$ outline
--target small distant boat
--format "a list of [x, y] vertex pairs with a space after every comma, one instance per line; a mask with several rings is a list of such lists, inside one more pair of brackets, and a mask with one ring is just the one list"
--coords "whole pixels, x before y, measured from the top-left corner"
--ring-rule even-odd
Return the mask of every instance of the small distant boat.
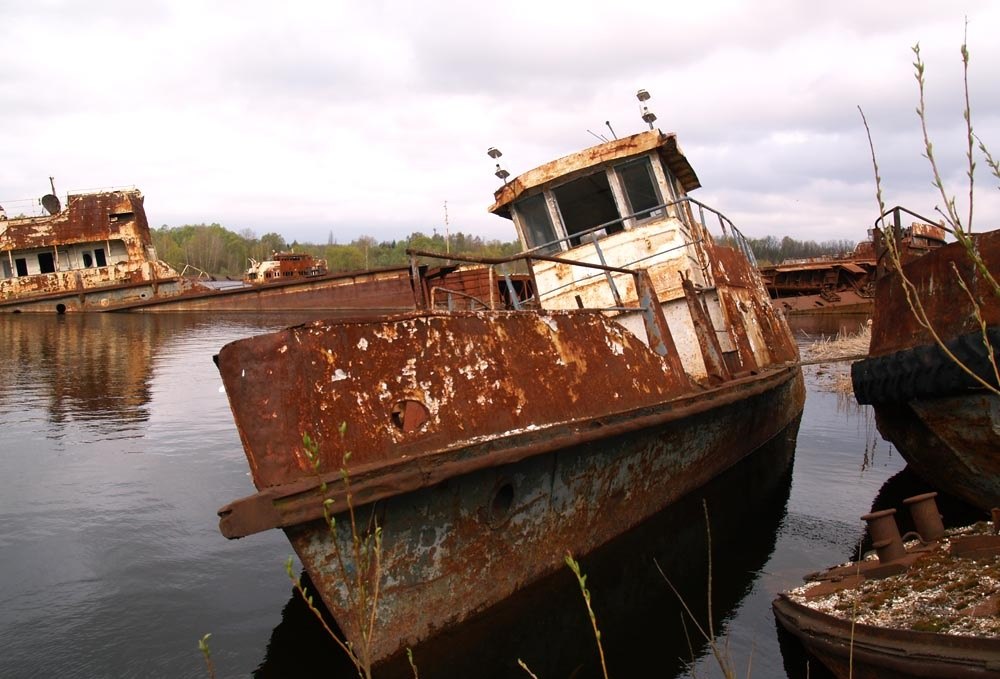
[[1000, 536], [996, 535], [996, 525], [984, 522], [964, 529], [946, 532], [937, 513], [933, 492], [907, 499], [919, 531], [908, 547], [903, 543], [894, 519], [895, 508], [870, 513], [861, 518], [868, 520], [878, 558], [841, 565], [807, 576], [805, 586], [781, 593], [772, 605], [779, 624], [791, 633], [839, 679], [875, 677], [973, 679], [1000, 676], [1000, 594], [990, 584], [1000, 573]]
[[[459, 282], [427, 279], [433, 270], [415, 263], [436, 254], [413, 252], [418, 311], [379, 318], [323, 320], [225, 345], [216, 358], [258, 493], [220, 508], [220, 530], [230, 539], [282, 527], [349, 643], [375, 663], [469, 619], [563, 566], [565, 553], [586, 554], [706, 483], [784, 431], [803, 409], [804, 390], [796, 345], [783, 318], [771, 305], [745, 238], [723, 214], [687, 196], [700, 182], [674, 136], [653, 128], [647, 111], [651, 130], [601, 143], [511, 178], [498, 164], [496, 174], [503, 182], [489, 211], [513, 221], [525, 251], [516, 257], [498, 259], [450, 258], [467, 265]], [[381, 539], [378, 585], [375, 610], [359, 617], [351, 581], [364, 568], [345, 556], [356, 552], [348, 510], [353, 505], [357, 532]], [[710, 234], [707, 219], [717, 220], [724, 239]], [[336, 516], [333, 530], [323, 521], [324, 507]]]
[[[894, 444], [915, 472], [933, 485], [987, 511], [1000, 505], [1000, 406], [995, 362], [1000, 356], [1000, 298], [982, 269], [978, 268], [960, 243], [932, 247], [920, 255], [904, 253], [902, 271], [913, 286], [908, 295], [901, 282], [899, 273], [883, 267], [888, 258], [880, 254], [881, 270], [875, 284], [875, 301], [869, 357], [852, 365], [853, 390], [859, 403], [872, 405], [880, 434]], [[1000, 230], [971, 234], [971, 242], [981, 258], [985, 271], [996, 280], [1000, 277]], [[893, 223], [878, 232], [882, 238], [900, 239], [905, 230], [901, 222], [903, 214], [925, 219], [901, 208], [893, 208]], [[918, 299], [927, 322], [918, 319], [912, 306], [914, 298]]]
[[328, 274], [326, 260], [315, 258], [306, 253], [281, 252], [274, 253], [270, 259], [259, 262], [251, 258], [249, 266], [243, 277], [244, 282], [253, 285], [259, 285], [301, 278], [311, 278]]

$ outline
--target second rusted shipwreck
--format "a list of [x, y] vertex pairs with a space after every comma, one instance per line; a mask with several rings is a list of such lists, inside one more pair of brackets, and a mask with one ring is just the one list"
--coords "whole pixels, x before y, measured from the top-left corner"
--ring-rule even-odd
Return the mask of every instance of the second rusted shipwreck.
[[[1000, 230], [968, 234], [969, 248], [958, 242], [935, 246], [922, 255], [902, 249], [899, 267], [885, 266], [877, 282], [869, 357], [852, 365], [852, 380], [858, 403], [872, 405], [880, 434], [893, 443], [914, 471], [930, 483], [986, 511], [1000, 505], [1000, 389], [997, 370], [1000, 337]], [[885, 215], [879, 232], [882, 252], [889, 246], [888, 239], [900, 241], [921, 222], [907, 228], [902, 221], [908, 216], [927, 220], [898, 206]], [[943, 228], [934, 228], [944, 240]]]
[[[491, 212], [513, 220], [525, 250], [519, 258], [478, 261], [477, 276], [507, 282], [515, 271], [527, 272], [532, 296], [489, 297], [423, 284], [419, 311], [376, 319], [341, 319], [316, 322], [225, 345], [216, 358], [258, 492], [220, 509], [222, 533], [231, 538], [282, 527], [340, 627], [362, 659], [383, 660], [491, 607], [520, 588], [562, 567], [565, 554], [585, 554], [701, 486], [781, 432], [802, 411], [804, 392], [796, 346], [782, 317], [772, 307], [743, 237], [722, 215], [686, 195], [700, 183], [673, 135], [651, 130], [582, 150], [525, 173], [498, 189]], [[356, 563], [353, 535], [371, 535], [377, 529], [381, 546]], [[735, 247], [714, 241], [705, 216], [716, 218]], [[374, 608], [358, 615], [361, 581]], [[462, 300], [462, 309], [434, 309], [445, 297]], [[323, 519], [324, 507], [335, 516], [332, 529]]]
[[[330, 312], [375, 316], [416, 309], [421, 296], [444, 283], [459, 291], [470, 289], [488, 299], [527, 294], [522, 276], [483, 280], [483, 273], [455, 266], [441, 266], [429, 271], [403, 266], [348, 272], [328, 272], [325, 262], [303, 253], [275, 253], [271, 259], [252, 263], [243, 280], [217, 284], [201, 278], [189, 278], [157, 257], [144, 208], [144, 195], [135, 188], [70, 193], [64, 206], [52, 192], [39, 200], [48, 214], [8, 216], [0, 209], [0, 313], [71, 314], [97, 312]], [[23, 201], [14, 208], [32, 210], [36, 201]], [[419, 273], [427, 290], [417, 289]]]

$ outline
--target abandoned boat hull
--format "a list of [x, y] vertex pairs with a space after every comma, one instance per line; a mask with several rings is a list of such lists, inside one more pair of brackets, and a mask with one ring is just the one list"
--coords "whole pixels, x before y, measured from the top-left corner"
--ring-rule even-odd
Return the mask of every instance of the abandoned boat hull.
[[[800, 370], [795, 365], [765, 369], [742, 378], [692, 389], [685, 374], [618, 324], [593, 311], [544, 312], [426, 312], [373, 321], [343, 319], [318, 322], [229, 344], [218, 354], [219, 367], [259, 493], [220, 509], [222, 532], [230, 538], [282, 526], [343, 632], [357, 645], [362, 637], [338, 554], [350, 553], [352, 536], [347, 494], [365, 531], [372, 521], [382, 529], [382, 573], [372, 657], [379, 660], [461, 621], [558, 568], [567, 551], [586, 553], [714, 477], [776, 435], [801, 412], [804, 396]], [[320, 466], [315, 469], [301, 450], [304, 433], [317, 443]], [[322, 521], [324, 501], [336, 515], [336, 538]], [[338, 470], [349, 467], [349, 490]]]
[[[801, 412], [804, 395], [800, 373], [789, 368], [774, 375], [673, 404], [656, 415], [667, 421], [627, 433], [566, 446], [510, 464], [484, 469], [356, 509], [360, 517], [376, 516], [382, 531], [382, 570], [391, 576], [380, 589], [372, 652], [374, 658], [388, 658], [476, 615], [527, 585], [563, 567], [566, 554], [586, 554], [713, 479], [777, 435]], [[286, 529], [286, 535], [348, 639], [362, 638], [344, 579], [331, 555], [350, 551], [352, 538], [349, 516], [339, 515], [334, 534], [320, 521]]]
[[[969, 373], [997, 388], [992, 359], [1000, 348], [1000, 301], [984, 276], [979, 273], [961, 244], [953, 243], [934, 250], [902, 266], [930, 323], [947, 350], [940, 349], [931, 333], [918, 320], [895, 273], [878, 279], [869, 358], [852, 365], [852, 381], [858, 402], [873, 405], [879, 430], [926, 481], [987, 511], [1000, 505], [1000, 460], [995, 453], [1000, 447], [1000, 399]], [[972, 236], [986, 269], [995, 277], [1000, 275], [1000, 230]], [[968, 288], [968, 294], [961, 288], [956, 272]], [[964, 370], [954, 362], [957, 357], [969, 370]], [[969, 295], [977, 300], [978, 311], [974, 308]]]
[[858, 623], [828, 615], [792, 600], [783, 592], [772, 604], [777, 621], [789, 631], [839, 679], [931, 678], [946, 677], [950, 679], [978, 679], [997, 676], [1000, 669], [998, 641], [994, 639], [894, 629]]
[[[451, 627], [559, 568], [567, 552], [585, 554], [718, 475], [782, 430], [802, 411], [803, 390], [796, 346], [782, 315], [771, 306], [746, 239], [723, 214], [685, 195], [700, 184], [672, 134], [652, 129], [561, 157], [504, 183], [489, 211], [513, 220], [525, 251], [519, 256], [491, 259], [453, 257], [472, 266], [466, 280], [430, 280], [416, 258], [445, 258], [440, 253], [410, 252], [419, 312], [372, 320], [332, 319], [228, 344], [216, 359], [258, 492], [220, 509], [220, 531], [230, 539], [277, 527], [283, 528], [362, 662], [383, 660], [412, 644]], [[728, 244], [714, 242], [705, 218], [716, 216]], [[350, 603], [363, 590], [376, 613]], [[521, 286], [514, 285], [511, 272], [527, 272]], [[453, 302], [478, 300], [474, 311]]]

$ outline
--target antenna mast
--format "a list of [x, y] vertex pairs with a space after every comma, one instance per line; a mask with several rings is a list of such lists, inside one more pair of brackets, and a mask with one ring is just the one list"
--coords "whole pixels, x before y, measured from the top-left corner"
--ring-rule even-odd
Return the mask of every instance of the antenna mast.
[[450, 254], [450, 243], [449, 224], [447, 206], [447, 200], [444, 201], [445, 228], [446, 254]]

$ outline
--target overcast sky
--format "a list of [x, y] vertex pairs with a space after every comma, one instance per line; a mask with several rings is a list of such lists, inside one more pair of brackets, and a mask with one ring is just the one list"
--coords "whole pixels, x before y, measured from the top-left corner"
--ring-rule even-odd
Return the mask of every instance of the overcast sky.
[[[676, 133], [703, 186], [693, 196], [723, 211], [747, 234], [821, 240], [862, 239], [877, 210], [870, 151], [857, 106], [862, 106], [871, 126], [887, 201], [930, 215], [942, 201], [932, 188], [921, 141], [911, 47], [919, 41], [927, 67], [929, 120], [936, 153], [955, 192], [967, 196], [960, 47], [967, 17], [973, 125], [984, 142], [1000, 158], [1000, 3], [990, 0], [883, 0], [715, 2], [457, 2], [305, 2], [110, 0], [79, 2], [5, 0], [0, 6], [3, 52], [0, 70], [0, 203], [42, 196], [52, 175], [59, 191], [134, 184], [144, 192], [151, 226], [217, 222], [233, 230], [277, 231], [289, 241], [345, 243], [362, 234], [388, 240], [444, 228], [446, 200], [450, 229], [505, 240], [516, 238], [510, 222], [485, 212], [499, 183], [486, 150], [495, 145], [512, 176], [595, 143], [607, 119], [620, 137], [644, 129], [634, 92], [647, 88], [659, 128]], [[979, 161], [976, 228], [1000, 227], [1000, 191]]]

